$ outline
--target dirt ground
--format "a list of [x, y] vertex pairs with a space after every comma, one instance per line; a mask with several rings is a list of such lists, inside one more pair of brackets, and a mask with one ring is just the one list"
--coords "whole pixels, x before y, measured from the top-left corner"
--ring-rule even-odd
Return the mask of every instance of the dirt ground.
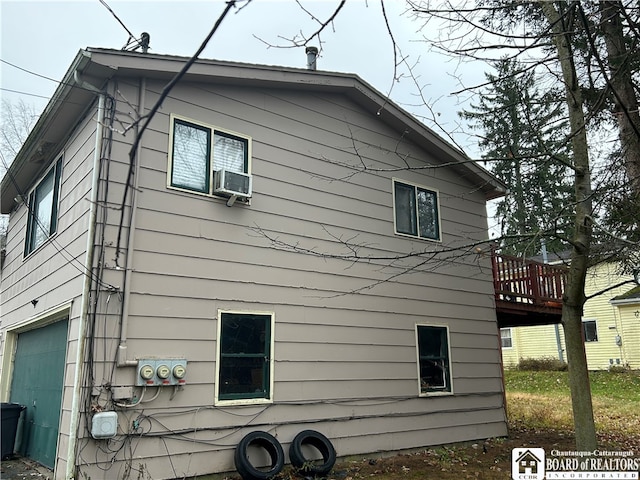
[[[493, 480], [507, 480], [511, 478], [511, 452], [513, 448], [532, 447], [544, 448], [547, 453], [553, 449], [562, 450], [574, 450], [574, 440], [571, 432], [546, 429], [533, 430], [511, 425], [509, 438], [488, 439], [484, 441], [462, 445], [428, 448], [409, 454], [402, 454], [384, 458], [363, 458], [337, 463], [327, 480], [358, 480], [363, 479], [386, 480], [459, 480], [470, 479]], [[51, 473], [29, 461], [15, 459], [3, 462], [0, 476], [3, 480], [48, 479]], [[636, 458], [640, 458], [640, 431], [637, 435], [627, 436], [606, 435], [599, 438], [600, 449], [633, 451]], [[279, 477], [280, 480], [300, 479], [287, 467]], [[240, 476], [232, 476], [225, 477], [229, 480], [239, 480]]]
[[[511, 480], [511, 449], [525, 447], [544, 448], [546, 453], [554, 450], [574, 451], [575, 446], [572, 432], [545, 429], [541, 430], [527, 429], [512, 425], [508, 438], [489, 439], [470, 444], [429, 448], [409, 454], [402, 454], [384, 458], [371, 459], [365, 458], [336, 464], [327, 480], [352, 480], [369, 478], [377, 480], [455, 480], [471, 479], [492, 480]], [[599, 437], [599, 448], [603, 450], [632, 450], [636, 458], [640, 458], [640, 433], [631, 437], [620, 437], [613, 435]], [[286, 468], [280, 478], [284, 480], [297, 478]], [[241, 478], [237, 476], [228, 478], [236, 480]]]
[[49, 480], [53, 478], [53, 472], [46, 468], [28, 459], [15, 456], [9, 460], [2, 460], [0, 468], [0, 478], [3, 480]]
[[[575, 449], [573, 433], [553, 430], [534, 430], [515, 427], [511, 429], [509, 438], [491, 439], [471, 444], [427, 449], [415, 453], [368, 461], [350, 462], [336, 466], [334, 478], [353, 479], [359, 478], [394, 479], [430, 479], [447, 480], [474, 479], [511, 479], [511, 453], [513, 448], [530, 447], [544, 448], [547, 453], [554, 449], [571, 451]], [[640, 432], [636, 438], [600, 438], [600, 448], [612, 450], [634, 450], [637, 459], [640, 455]]]

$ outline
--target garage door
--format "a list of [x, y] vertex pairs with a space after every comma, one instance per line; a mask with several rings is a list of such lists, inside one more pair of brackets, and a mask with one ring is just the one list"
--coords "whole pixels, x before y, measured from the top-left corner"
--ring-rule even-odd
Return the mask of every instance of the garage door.
[[50, 468], [54, 468], [61, 408], [62, 391], [64, 378], [68, 318], [55, 323], [19, 334], [16, 347], [10, 401], [27, 406], [20, 453]]

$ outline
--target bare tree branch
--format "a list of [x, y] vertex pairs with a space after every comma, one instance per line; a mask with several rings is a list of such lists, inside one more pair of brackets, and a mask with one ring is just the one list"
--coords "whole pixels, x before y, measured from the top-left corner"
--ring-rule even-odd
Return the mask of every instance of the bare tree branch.
[[132, 187], [135, 163], [138, 146], [146, 129], [165, 99], [173, 88], [182, 78], [196, 61], [222, 23], [229, 12], [236, 5], [236, 0], [229, 0], [224, 10], [215, 23], [213, 27], [193, 56], [187, 61], [183, 67], [164, 88], [160, 96], [147, 115], [144, 117], [145, 121], [139, 129], [133, 142], [129, 154], [129, 170], [121, 204], [121, 215], [118, 232], [116, 247], [116, 266], [118, 263], [119, 256], [121, 252], [121, 241], [124, 228], [124, 221], [126, 210], [126, 202], [129, 191]]

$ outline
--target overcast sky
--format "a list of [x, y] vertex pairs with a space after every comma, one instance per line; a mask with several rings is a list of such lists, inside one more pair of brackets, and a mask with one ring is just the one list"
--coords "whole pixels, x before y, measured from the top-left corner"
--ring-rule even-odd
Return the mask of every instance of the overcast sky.
[[[41, 111], [56, 88], [56, 82], [38, 76], [61, 80], [78, 50], [87, 46], [120, 49], [126, 45], [129, 35], [125, 29], [99, 0], [56, 1], [0, 0], [1, 40], [0, 65], [2, 96], [12, 101], [20, 99], [33, 104]], [[242, 8], [237, 8], [227, 17], [201, 57], [233, 61], [306, 68], [304, 47], [292, 48], [289, 39], [303, 35], [310, 36], [320, 26], [309, 14], [321, 21], [328, 19], [339, 4], [338, 0], [299, 0], [306, 12], [293, 0], [254, 0]], [[418, 107], [417, 87], [404, 67], [400, 71], [403, 77], [393, 84], [393, 46], [387, 31], [379, 1], [349, 0], [330, 27], [323, 31], [321, 56], [318, 61], [318, 69], [354, 73], [385, 94], [393, 86], [391, 98], [409, 111], [419, 116], [431, 115], [427, 109]], [[136, 36], [148, 31], [152, 53], [190, 56], [194, 53], [226, 6], [223, 0], [181, 1], [156, 0], [140, 1], [105, 0], [129, 31]], [[450, 131], [455, 130], [459, 99], [448, 95], [461, 87], [455, 76], [462, 72], [467, 85], [483, 80], [484, 64], [462, 68], [456, 63], [430, 51], [427, 44], [420, 41], [422, 23], [412, 19], [402, 0], [386, 0], [385, 7], [394, 37], [414, 70], [424, 97], [435, 110], [439, 121]], [[465, 145], [469, 154], [476, 157], [473, 141], [459, 134], [455, 139]]]

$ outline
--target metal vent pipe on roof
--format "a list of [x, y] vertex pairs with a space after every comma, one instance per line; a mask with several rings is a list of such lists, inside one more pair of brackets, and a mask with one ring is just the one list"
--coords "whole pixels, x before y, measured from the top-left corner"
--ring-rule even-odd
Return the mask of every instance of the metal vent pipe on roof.
[[307, 64], [307, 69], [310, 70], [316, 70], [316, 65], [318, 53], [318, 48], [313, 46], [308, 46], [307, 48], [306, 46]]

